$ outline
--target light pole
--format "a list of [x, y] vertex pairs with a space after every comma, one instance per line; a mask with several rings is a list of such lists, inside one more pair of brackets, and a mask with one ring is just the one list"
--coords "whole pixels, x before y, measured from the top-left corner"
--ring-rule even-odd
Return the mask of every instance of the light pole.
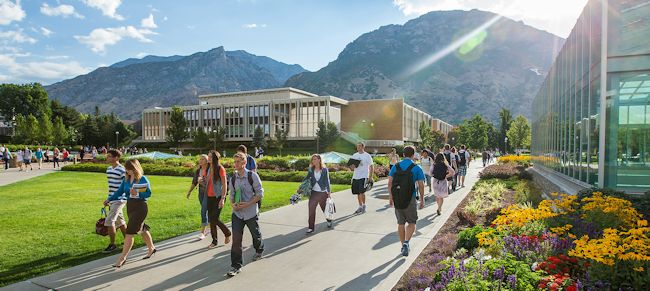
[[116, 149], [120, 146], [118, 146], [119, 142], [119, 131], [117, 131], [115, 132], [116, 136], [116, 142], [115, 147]]
[[214, 146], [214, 150], [218, 150], [216, 148], [217, 133], [217, 129], [216, 128], [211, 131], [214, 133], [214, 143], [213, 141]]
[[507, 153], [507, 146], [508, 138], [507, 135], [504, 139], [505, 144], [504, 153]]

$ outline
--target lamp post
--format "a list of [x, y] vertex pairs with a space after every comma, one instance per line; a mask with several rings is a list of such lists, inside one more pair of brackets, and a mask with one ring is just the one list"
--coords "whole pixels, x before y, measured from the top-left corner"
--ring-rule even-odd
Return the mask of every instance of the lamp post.
[[214, 150], [216, 150], [216, 140], [217, 130], [215, 127], [212, 131], [214, 134], [214, 139], [213, 143], [214, 147]]
[[116, 136], [116, 142], [115, 147], [116, 149], [120, 146], [118, 145], [119, 143], [119, 131], [117, 131], [115, 132]]
[[508, 138], [507, 135], [504, 139], [505, 144], [504, 153], [507, 153], [507, 146]]

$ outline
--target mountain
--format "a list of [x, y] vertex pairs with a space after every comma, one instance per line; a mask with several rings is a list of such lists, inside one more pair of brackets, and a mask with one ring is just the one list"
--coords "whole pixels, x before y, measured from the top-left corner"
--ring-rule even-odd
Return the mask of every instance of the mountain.
[[[509, 108], [513, 114], [523, 114], [530, 119], [532, 101], [564, 40], [551, 34], [489, 12], [473, 10], [469, 11], [438, 11], [425, 14], [402, 25], [388, 25], [362, 35], [344, 48], [336, 60], [316, 72], [304, 72], [290, 78], [284, 85], [323, 95], [331, 95], [350, 100], [405, 97], [406, 102], [436, 117], [454, 124], [477, 113], [495, 122], [501, 107]], [[429, 61], [446, 50], [449, 54], [428, 65]], [[486, 29], [471, 32], [491, 21], [496, 21]], [[457, 41], [461, 46], [452, 50], [446, 47]]]
[[307, 71], [299, 65], [288, 65], [263, 56], [258, 56], [242, 51], [225, 51], [222, 46], [209, 51], [196, 53], [189, 56], [172, 56], [168, 57], [148, 56], [141, 59], [128, 59], [108, 67], [99, 68], [87, 74], [44, 87], [51, 99], [59, 99], [63, 104], [70, 105], [83, 112], [93, 112], [96, 105], [103, 112], [114, 112], [123, 119], [139, 119], [143, 109], [156, 106], [191, 105], [198, 103], [197, 95], [206, 94], [280, 87], [292, 75]]

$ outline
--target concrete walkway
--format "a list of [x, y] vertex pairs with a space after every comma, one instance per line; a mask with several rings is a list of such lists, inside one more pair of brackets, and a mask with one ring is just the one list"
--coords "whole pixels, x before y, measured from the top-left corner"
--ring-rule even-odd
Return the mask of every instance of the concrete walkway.
[[52, 167], [51, 163], [46, 163], [42, 169], [38, 170], [38, 164], [33, 165], [34, 170], [26, 171], [21, 171], [17, 168], [11, 168], [5, 171], [3, 165], [0, 171], [0, 186], [2, 186], [29, 179], [39, 176], [51, 173], [55, 171]]
[[[418, 231], [411, 241], [411, 254], [407, 257], [401, 257], [394, 211], [388, 207], [387, 181], [378, 182], [367, 198], [368, 212], [361, 215], [352, 215], [356, 207], [356, 200], [349, 190], [333, 194], [338, 211], [333, 230], [328, 230], [321, 212], [317, 217], [316, 233], [305, 235], [307, 220], [307, 202], [303, 201], [297, 205], [284, 207], [263, 213], [259, 219], [266, 249], [264, 259], [257, 262], [250, 262], [254, 253], [248, 231], [244, 234], [244, 266], [241, 273], [232, 279], [225, 276], [230, 267], [229, 245], [207, 250], [208, 239], [198, 242], [194, 233], [157, 243], [158, 253], [151, 260], [141, 261], [146, 249], [132, 251], [126, 265], [118, 272], [110, 266], [118, 259], [116, 255], [8, 286], [4, 290], [41, 290], [45, 289], [68, 290], [97, 289], [112, 290], [192, 290], [196, 289], [227, 290], [390, 290], [438, 231], [477, 180], [481, 165], [475, 161], [468, 172], [466, 187], [457, 191], [445, 200], [442, 216], [436, 216], [435, 199], [427, 199], [427, 206], [419, 212]], [[156, 226], [152, 226], [154, 239]]]

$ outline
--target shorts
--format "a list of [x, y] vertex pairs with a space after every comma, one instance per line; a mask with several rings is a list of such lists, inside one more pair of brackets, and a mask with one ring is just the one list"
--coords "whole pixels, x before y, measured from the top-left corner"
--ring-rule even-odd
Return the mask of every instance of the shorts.
[[403, 209], [399, 209], [395, 208], [395, 213], [397, 220], [397, 224], [400, 225], [404, 225], [405, 223], [414, 224], [416, 223], [418, 218], [417, 213], [417, 201], [414, 196], [407, 207], [407, 208]]
[[431, 186], [431, 181], [432, 177], [430, 175], [426, 175], [425, 173], [426, 186], [430, 186], [429, 187]]
[[27, 165], [31, 164], [31, 159], [24, 159], [23, 162], [26, 166]]
[[127, 201], [118, 200], [109, 202], [109, 210], [106, 217], [104, 225], [107, 226], [112, 226], [119, 227], [127, 224], [124, 218], [123, 209]]
[[466, 176], [467, 170], [467, 166], [460, 166], [458, 170], [458, 175], [461, 176]]
[[351, 191], [352, 189], [352, 194], [356, 195], [358, 194], [362, 194], [366, 192], [365, 187], [366, 189], [366, 180], [368, 179], [363, 178], [361, 179], [354, 179], [352, 180], [352, 184]]

